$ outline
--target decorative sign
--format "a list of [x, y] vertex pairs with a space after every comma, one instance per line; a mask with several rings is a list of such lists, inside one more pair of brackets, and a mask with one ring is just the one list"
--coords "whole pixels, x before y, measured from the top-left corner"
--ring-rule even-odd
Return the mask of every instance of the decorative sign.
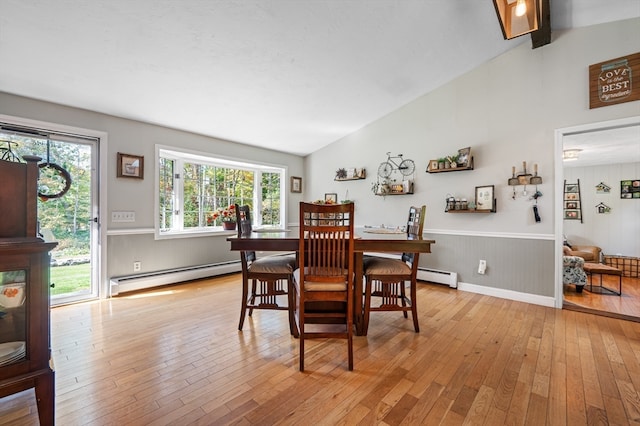
[[640, 100], [640, 52], [630, 55], [613, 59], [603, 62], [595, 64], [589, 66], [589, 87], [590, 109], [632, 101]]
[[602, 182], [597, 185], [596, 186], [596, 193], [601, 194], [609, 194], [611, 189], [609, 186]]

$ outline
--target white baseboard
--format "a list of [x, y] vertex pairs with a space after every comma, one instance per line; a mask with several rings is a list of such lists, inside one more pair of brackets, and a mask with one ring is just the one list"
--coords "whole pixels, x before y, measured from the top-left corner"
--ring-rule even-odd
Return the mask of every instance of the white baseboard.
[[426, 281], [443, 284], [447, 285], [452, 288], [457, 288], [458, 284], [457, 279], [457, 272], [444, 271], [426, 268], [418, 268], [417, 275], [418, 280]]
[[555, 307], [555, 298], [551, 297], [518, 292], [511, 290], [500, 289], [473, 284], [460, 282], [458, 285], [458, 290], [491, 296], [511, 300], [534, 304], [549, 307]]
[[241, 271], [241, 265], [240, 261], [229, 262], [166, 270], [134, 275], [116, 277], [112, 277], [110, 281], [110, 296], [114, 296], [126, 292], [186, 281]]

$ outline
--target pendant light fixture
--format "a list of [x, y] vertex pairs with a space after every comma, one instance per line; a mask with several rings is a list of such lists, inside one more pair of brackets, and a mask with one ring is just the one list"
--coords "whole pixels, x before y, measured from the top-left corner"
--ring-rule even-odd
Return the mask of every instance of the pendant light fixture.
[[501, 28], [505, 39], [512, 39], [530, 33], [539, 29], [541, 13], [541, 0], [493, 0], [497, 15], [500, 22]]

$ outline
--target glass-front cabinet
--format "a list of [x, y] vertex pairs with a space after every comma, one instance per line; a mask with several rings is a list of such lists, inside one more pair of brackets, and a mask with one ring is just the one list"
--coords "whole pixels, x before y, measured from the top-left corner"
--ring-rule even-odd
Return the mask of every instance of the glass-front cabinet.
[[58, 243], [46, 242], [38, 237], [36, 208], [38, 191], [38, 157], [24, 156], [25, 162], [0, 161], [0, 405], [4, 397], [34, 387], [40, 425], [54, 425], [54, 374], [50, 346], [50, 275], [50, 252]]
[[51, 361], [50, 340], [49, 291], [49, 275], [50, 251], [57, 244], [47, 243], [38, 238], [0, 238], [0, 397], [34, 387], [41, 425], [54, 424], [54, 374]]
[[24, 361], [26, 357], [26, 339], [27, 337], [25, 315], [26, 308], [25, 304], [26, 296], [26, 270], [20, 269], [21, 270], [0, 271], [0, 367], [2, 367]]

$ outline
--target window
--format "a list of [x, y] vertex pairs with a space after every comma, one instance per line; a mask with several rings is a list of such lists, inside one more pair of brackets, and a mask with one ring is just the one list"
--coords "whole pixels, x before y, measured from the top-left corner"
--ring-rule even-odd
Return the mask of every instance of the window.
[[178, 235], [217, 231], [222, 230], [221, 218], [213, 214], [216, 210], [225, 208], [233, 204], [248, 205], [252, 207], [254, 226], [266, 226], [283, 227], [285, 222], [284, 212], [281, 208], [284, 204], [284, 181], [285, 169], [277, 166], [245, 162], [170, 149], [157, 146], [156, 150], [158, 159], [157, 218], [156, 234], [159, 238]]

